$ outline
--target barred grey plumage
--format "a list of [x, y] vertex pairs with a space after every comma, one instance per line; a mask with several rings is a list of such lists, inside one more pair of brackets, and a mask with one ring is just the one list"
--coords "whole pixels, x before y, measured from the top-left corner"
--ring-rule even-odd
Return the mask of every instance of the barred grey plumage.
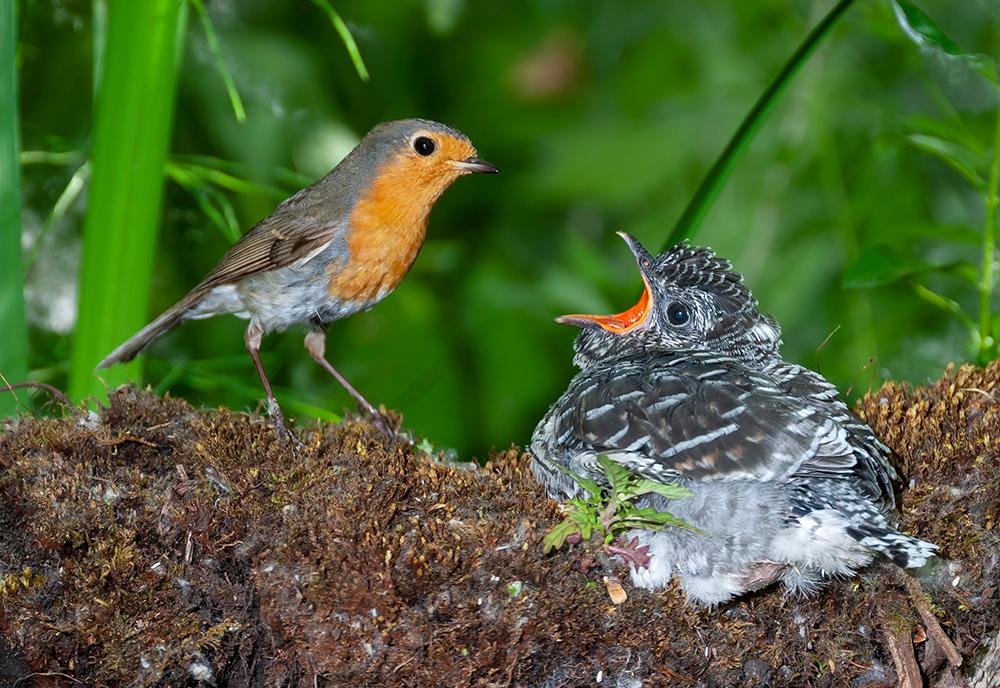
[[596, 459], [601, 454], [652, 480], [680, 483], [694, 492], [693, 498], [669, 501], [657, 495], [646, 496], [639, 504], [669, 511], [700, 530], [634, 531], [652, 555], [648, 568], [632, 569], [633, 582], [641, 587], [664, 587], [675, 574], [692, 602], [712, 605], [780, 580], [790, 591], [811, 592], [827, 577], [851, 575], [881, 552], [903, 567], [921, 567], [937, 546], [897, 532], [886, 515], [894, 505], [892, 482], [897, 478], [887, 448], [839, 398], [835, 387], [819, 374], [780, 359], [780, 328], [774, 319], [761, 313], [740, 275], [708, 249], [680, 245], [654, 258], [632, 237], [622, 234], [635, 255], [646, 290], [635, 308], [614, 316], [564, 316], [560, 321], [583, 327], [574, 345], [576, 363], [582, 370], [537, 426], [532, 441], [532, 470], [552, 497], [563, 500], [580, 494], [583, 490], [567, 472], [602, 481]]

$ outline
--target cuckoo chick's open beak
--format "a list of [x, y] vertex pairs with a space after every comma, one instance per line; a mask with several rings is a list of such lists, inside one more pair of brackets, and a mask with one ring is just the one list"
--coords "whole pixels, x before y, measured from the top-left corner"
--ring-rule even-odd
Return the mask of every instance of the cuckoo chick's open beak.
[[652, 298], [645, 271], [652, 263], [652, 258], [643, 246], [633, 237], [625, 232], [618, 232], [635, 256], [643, 282], [643, 290], [637, 303], [627, 310], [617, 314], [609, 315], [571, 314], [556, 318], [557, 323], [582, 327], [593, 323], [612, 333], [623, 334], [640, 327], [647, 321], [652, 303]]

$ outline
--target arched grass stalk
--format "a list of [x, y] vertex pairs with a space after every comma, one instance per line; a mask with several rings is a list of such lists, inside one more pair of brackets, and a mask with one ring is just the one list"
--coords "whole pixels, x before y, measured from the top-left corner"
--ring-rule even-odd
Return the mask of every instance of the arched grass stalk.
[[[21, 205], [16, 48], [16, 2], [0, 2], [0, 330], [3, 334], [0, 350], [0, 374], [13, 383], [23, 382], [27, 369], [27, 333], [23, 295], [23, 281], [21, 247]], [[0, 417], [9, 414], [18, 406], [10, 392], [0, 393]]]
[[817, 24], [795, 51], [753, 106], [703, 180], [669, 235], [664, 248], [668, 248], [683, 240], [694, 236], [711, 206], [728, 179], [737, 161], [791, 81], [855, 0], [839, 0], [826, 16]]

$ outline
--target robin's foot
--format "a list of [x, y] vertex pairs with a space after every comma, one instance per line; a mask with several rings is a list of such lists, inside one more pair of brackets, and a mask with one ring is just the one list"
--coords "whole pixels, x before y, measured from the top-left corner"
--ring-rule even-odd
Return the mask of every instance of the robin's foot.
[[377, 409], [370, 404], [359, 404], [360, 413], [381, 432], [391, 438], [396, 439], [402, 439], [412, 445], [412, 437], [401, 431], [402, 417], [397, 414], [389, 413], [383, 406]]
[[270, 418], [277, 438], [279, 442], [283, 447], [290, 448], [297, 451], [304, 447], [303, 443], [297, 438], [289, 428], [286, 422], [280, 407], [274, 399], [267, 400], [267, 413]]

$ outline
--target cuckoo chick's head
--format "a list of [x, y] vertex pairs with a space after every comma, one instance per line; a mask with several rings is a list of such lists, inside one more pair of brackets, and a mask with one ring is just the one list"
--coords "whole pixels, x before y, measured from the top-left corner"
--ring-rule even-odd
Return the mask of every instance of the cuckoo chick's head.
[[635, 256], [643, 284], [643, 291], [633, 308], [614, 315], [592, 315], [576, 314], [561, 316], [556, 322], [578, 326], [583, 329], [574, 344], [576, 365], [585, 368], [611, 357], [648, 350], [698, 350], [715, 352], [736, 358], [750, 365], [762, 365], [776, 357], [781, 343], [779, 326], [773, 317], [759, 313], [756, 301], [739, 273], [733, 271], [729, 262], [719, 258], [709, 249], [680, 244], [654, 257], [630, 234], [619, 232]]

